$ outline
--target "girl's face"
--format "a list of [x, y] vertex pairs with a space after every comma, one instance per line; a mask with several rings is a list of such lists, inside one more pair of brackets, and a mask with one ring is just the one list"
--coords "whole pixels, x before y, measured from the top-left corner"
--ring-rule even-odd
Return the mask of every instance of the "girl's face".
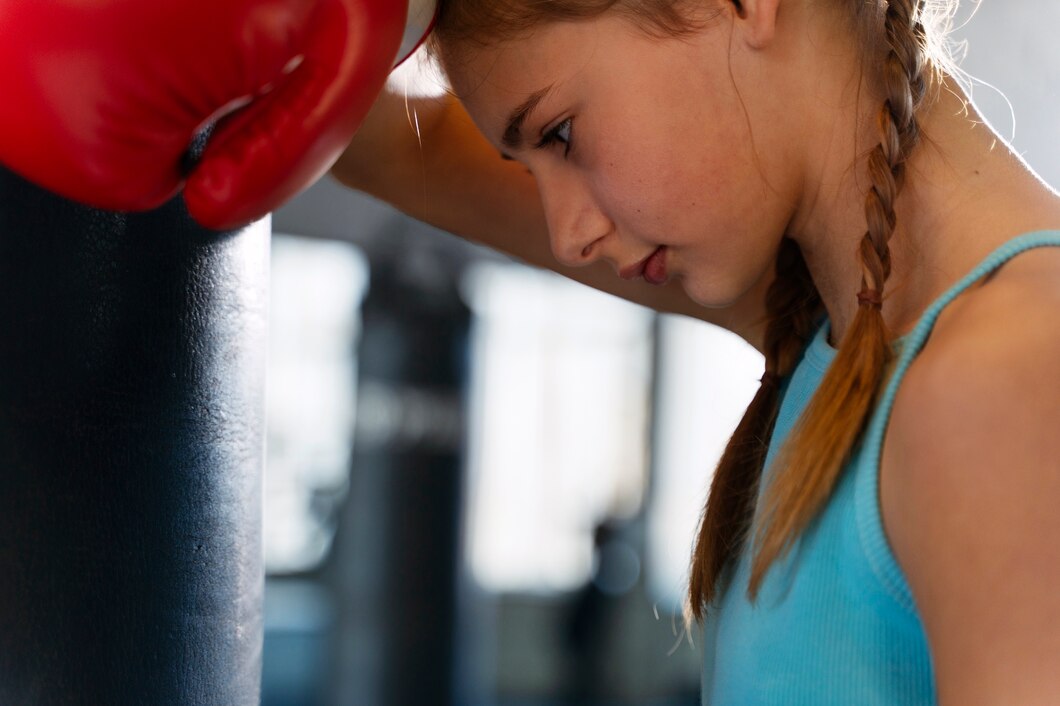
[[[480, 130], [501, 153], [524, 164], [535, 177], [544, 206], [554, 255], [565, 265], [583, 265], [601, 258], [625, 275], [662, 246], [666, 277], [678, 277], [693, 300], [715, 308], [733, 303], [772, 272], [776, 251], [795, 208], [797, 161], [790, 147], [792, 131], [753, 54], [730, 40], [729, 23], [723, 16], [704, 30], [682, 38], [655, 39], [642, 34], [620, 17], [606, 15], [590, 21], [548, 24], [520, 39], [444, 57], [451, 84]], [[658, 257], [647, 276], [660, 274]]]

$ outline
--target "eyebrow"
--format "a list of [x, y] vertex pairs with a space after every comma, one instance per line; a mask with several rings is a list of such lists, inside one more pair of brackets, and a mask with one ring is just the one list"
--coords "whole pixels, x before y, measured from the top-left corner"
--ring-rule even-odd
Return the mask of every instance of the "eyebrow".
[[[522, 147], [524, 140], [521, 130], [527, 119], [538, 105], [554, 88], [553, 84], [530, 95], [527, 100], [513, 110], [508, 119], [506, 128], [502, 137], [502, 144], [510, 149], [515, 150]], [[510, 160], [510, 155], [501, 152], [502, 158]]]

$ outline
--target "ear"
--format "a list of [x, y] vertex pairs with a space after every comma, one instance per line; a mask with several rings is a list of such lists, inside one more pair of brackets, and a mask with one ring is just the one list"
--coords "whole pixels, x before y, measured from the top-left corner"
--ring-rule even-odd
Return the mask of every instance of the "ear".
[[780, 0], [732, 0], [736, 14], [737, 25], [741, 27], [748, 45], [755, 49], [764, 49], [771, 43], [775, 35]]

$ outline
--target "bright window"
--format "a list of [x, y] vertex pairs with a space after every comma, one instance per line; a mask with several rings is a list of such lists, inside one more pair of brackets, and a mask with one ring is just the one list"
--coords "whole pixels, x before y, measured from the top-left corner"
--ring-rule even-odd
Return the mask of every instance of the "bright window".
[[472, 575], [489, 590], [544, 592], [574, 588], [590, 577], [593, 525], [606, 517], [629, 517], [641, 509], [647, 466], [652, 313], [646, 310], [552, 274], [520, 266], [490, 263], [477, 266], [466, 279], [467, 298], [475, 314], [472, 343], [471, 415], [467, 552]]
[[660, 332], [655, 468], [651, 503], [648, 512], [647, 572], [652, 594], [676, 608], [683, 602], [695, 532], [714, 470], [731, 435], [759, 386], [765, 360], [754, 348], [727, 330], [688, 318], [663, 316]]
[[263, 490], [265, 565], [270, 574], [308, 570], [322, 561], [330, 546], [334, 530], [334, 510], [344, 497], [348, 483], [356, 398], [356, 347], [360, 321], [360, 305], [367, 283], [367, 264], [354, 245], [274, 235], [272, 245], [269, 351], [267, 387], [267, 459]]

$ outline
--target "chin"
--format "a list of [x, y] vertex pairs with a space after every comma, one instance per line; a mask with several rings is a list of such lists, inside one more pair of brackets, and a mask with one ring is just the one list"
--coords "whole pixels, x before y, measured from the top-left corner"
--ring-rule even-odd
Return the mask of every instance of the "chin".
[[735, 305], [747, 291], [734, 286], [729, 282], [706, 282], [691, 276], [677, 275], [676, 279], [680, 281], [682, 288], [692, 301], [701, 306], [712, 309], [724, 309]]

